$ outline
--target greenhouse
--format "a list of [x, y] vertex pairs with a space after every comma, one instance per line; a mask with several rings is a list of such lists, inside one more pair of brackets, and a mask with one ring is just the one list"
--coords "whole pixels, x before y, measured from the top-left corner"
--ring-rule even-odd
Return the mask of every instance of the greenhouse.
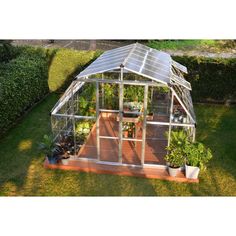
[[67, 147], [71, 162], [78, 160], [108, 165], [139, 167], [150, 166], [156, 168], [166, 166], [164, 158], [167, 152], [166, 147], [170, 144], [171, 130], [184, 129], [194, 142], [196, 129], [196, 120], [190, 93], [191, 85], [184, 77], [187, 72], [187, 68], [173, 60], [169, 54], [153, 49], [138, 43], [106, 51], [79, 74], [53, 108], [51, 112], [51, 121], [53, 136], [56, 142], [62, 144]]

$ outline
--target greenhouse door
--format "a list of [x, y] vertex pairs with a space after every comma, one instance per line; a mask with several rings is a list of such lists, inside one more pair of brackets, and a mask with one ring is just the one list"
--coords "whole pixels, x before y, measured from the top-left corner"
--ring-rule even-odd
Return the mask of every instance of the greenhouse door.
[[119, 113], [119, 84], [111, 83], [99, 83], [98, 96], [99, 94], [97, 101], [99, 105], [98, 112], [98, 134], [99, 138], [98, 142], [99, 148], [98, 147], [99, 157], [99, 161], [103, 162], [118, 163], [119, 161], [119, 123], [118, 119]]
[[135, 85], [123, 84], [123, 91], [121, 91], [120, 102], [120, 111], [122, 111], [121, 116], [121, 122], [119, 122], [119, 128], [120, 134], [119, 139], [121, 148], [121, 152], [122, 164], [138, 165], [139, 166], [144, 163], [145, 145], [145, 135], [147, 102], [148, 85]]

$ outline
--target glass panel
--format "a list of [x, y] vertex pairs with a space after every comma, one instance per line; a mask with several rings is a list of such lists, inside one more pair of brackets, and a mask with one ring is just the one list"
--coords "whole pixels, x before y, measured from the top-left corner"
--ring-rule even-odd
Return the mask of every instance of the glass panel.
[[122, 130], [123, 138], [134, 139], [132, 140], [123, 140], [122, 149], [122, 162], [128, 164], [141, 165], [141, 155], [142, 141], [135, 141], [136, 138], [142, 140], [142, 136], [143, 114], [144, 90], [144, 86], [130, 85], [124, 85], [123, 94], [124, 94], [123, 105], [123, 115]]
[[76, 141], [76, 153], [78, 157], [95, 158], [97, 158], [97, 150], [96, 131], [96, 127], [95, 120], [81, 119], [76, 119], [75, 123]]
[[124, 47], [108, 51], [109, 52], [106, 52], [102, 55], [89, 66], [83, 71], [80, 73], [78, 77], [82, 77], [87, 75], [99, 73], [102, 71], [107, 71], [120, 66], [120, 65], [128, 55], [130, 50], [132, 49], [133, 45], [129, 45]]
[[141, 156], [142, 142], [138, 141], [129, 141], [123, 140], [122, 150], [122, 163], [128, 164], [141, 165]]
[[189, 123], [189, 119], [184, 109], [181, 105], [176, 98], [174, 98], [173, 113], [171, 119], [172, 122], [175, 123]]
[[[104, 83], [100, 83], [99, 86], [99, 107], [100, 109], [113, 110], [119, 110], [119, 85], [117, 84]], [[117, 74], [116, 76], [118, 76]]]
[[84, 116], [91, 116], [95, 117], [96, 115], [96, 83], [85, 83], [83, 87], [74, 95], [74, 107], [75, 115]]
[[143, 112], [144, 90], [144, 86], [130, 85], [124, 85], [123, 94], [124, 94], [123, 105], [123, 120], [122, 127], [123, 137], [125, 138], [142, 139], [142, 134], [143, 116]]
[[145, 164], [165, 164], [164, 156], [165, 156], [167, 152], [166, 150], [167, 142], [167, 138], [166, 134], [168, 131], [169, 127], [167, 126], [155, 125], [151, 124], [147, 124], [146, 129], [146, 134], [145, 153]]
[[103, 161], [114, 162], [118, 162], [119, 160], [119, 140], [111, 139], [100, 138], [100, 160]]
[[119, 122], [117, 121], [117, 117], [120, 115], [118, 113], [102, 112], [100, 112], [99, 125], [99, 130], [100, 136], [118, 137], [119, 135]]
[[164, 122], [169, 122], [169, 117], [170, 95], [170, 91], [168, 87], [149, 87], [148, 94], [148, 106], [147, 113], [148, 115], [147, 120], [159, 121]]
[[52, 130], [55, 140], [56, 143], [61, 144], [59, 145], [63, 148], [64, 154], [62, 155], [74, 155], [74, 150], [75, 152], [74, 145], [74, 140], [73, 123], [71, 117], [53, 116], [51, 117], [52, 125]]

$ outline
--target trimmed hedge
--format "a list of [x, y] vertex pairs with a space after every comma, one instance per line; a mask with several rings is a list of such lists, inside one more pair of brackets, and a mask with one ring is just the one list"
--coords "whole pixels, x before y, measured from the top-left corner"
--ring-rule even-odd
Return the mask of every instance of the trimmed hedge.
[[[62, 92], [71, 81], [75, 72], [77, 73], [85, 67], [101, 53], [99, 52], [94, 52], [78, 51], [67, 49], [47, 49], [31, 47], [16, 47], [9, 45], [5, 49], [4, 56], [0, 62], [0, 137], [8, 130], [23, 113], [41, 99], [49, 92], [59, 91]], [[11, 52], [8, 56], [9, 48]]]
[[236, 58], [223, 59], [217, 58], [217, 59], [201, 57], [177, 56], [173, 56], [173, 59], [187, 67], [189, 73], [185, 78], [192, 84], [192, 96], [194, 102], [225, 102], [228, 100], [232, 101], [236, 101]]
[[20, 51], [19, 47], [16, 47], [11, 45], [11, 41], [9, 40], [0, 40], [0, 63], [6, 63], [10, 61], [12, 59], [19, 55]]
[[42, 49], [28, 48], [22, 48], [19, 56], [11, 60], [7, 63], [2, 63], [0, 67], [0, 136], [7, 130], [8, 130], [18, 117], [39, 100], [48, 93], [48, 86], [47, 82], [48, 74], [48, 66], [49, 56], [46, 51]]

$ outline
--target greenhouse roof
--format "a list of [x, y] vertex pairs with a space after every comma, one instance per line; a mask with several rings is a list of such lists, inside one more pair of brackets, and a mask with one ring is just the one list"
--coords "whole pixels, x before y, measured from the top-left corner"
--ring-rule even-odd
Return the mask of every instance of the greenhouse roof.
[[101, 73], [113, 71], [123, 66], [125, 71], [132, 72], [148, 78], [155, 81], [166, 84], [171, 83], [176, 83], [190, 90], [192, 85], [183, 78], [182, 73], [187, 73], [187, 68], [184, 66], [174, 61], [169, 54], [157, 50], [138, 43], [137, 43], [110, 50], [105, 52], [99, 57], [77, 76], [77, 78], [81, 78], [96, 74]]
[[122, 67], [124, 71], [137, 74], [150, 79], [156, 82], [161, 83], [169, 87], [174, 92], [175, 96], [193, 122], [196, 123], [196, 119], [190, 92], [191, 88], [191, 84], [183, 78], [187, 71], [186, 67], [174, 61], [169, 54], [148, 47], [138, 43], [137, 43], [110, 50], [105, 52], [93, 62], [84, 70], [80, 74], [76, 76], [77, 81], [70, 86], [51, 111], [55, 113], [71, 98], [72, 94], [77, 92], [84, 84], [84, 79], [89, 79], [88, 77], [96, 74], [108, 72], [114, 72]]

